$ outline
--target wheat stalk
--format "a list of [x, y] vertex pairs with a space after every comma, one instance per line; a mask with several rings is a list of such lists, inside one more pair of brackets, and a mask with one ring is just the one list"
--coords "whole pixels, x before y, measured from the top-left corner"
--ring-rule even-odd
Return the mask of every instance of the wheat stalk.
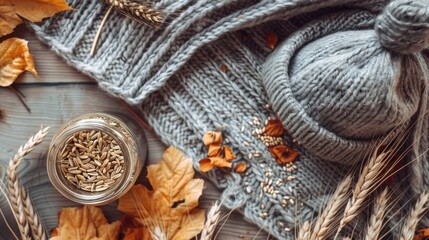
[[386, 163], [386, 158], [390, 156], [390, 153], [383, 152], [377, 155], [378, 149], [377, 147], [368, 162], [363, 169], [363, 170], [353, 191], [351, 199], [347, 203], [344, 213], [339, 225], [336, 235], [334, 238], [335, 240], [339, 234], [346, 224], [352, 221], [357, 215], [366, 198], [370, 195], [380, 177], [381, 170], [383, 169]]
[[25, 213], [27, 217], [27, 220], [31, 228], [32, 232], [33, 239], [38, 240], [43, 240], [47, 239], [45, 231], [39, 218], [32, 205], [31, 200], [24, 187], [22, 185], [21, 187], [21, 194], [24, 206]]
[[151, 230], [151, 236], [153, 239], [154, 240], [167, 240], [167, 239], [166, 235], [162, 232], [161, 228], [157, 227], [156, 226], [152, 232]]
[[203, 228], [201, 235], [200, 240], [211, 240], [217, 225], [219, 221], [220, 215], [220, 210], [221, 204], [216, 201], [212, 207], [210, 209], [207, 216], [207, 219]]
[[417, 225], [423, 214], [427, 209], [427, 205], [429, 198], [429, 192], [427, 193], [422, 193], [416, 203], [414, 207], [409, 213], [406, 219], [401, 231], [400, 240], [412, 240], [414, 237]]
[[387, 188], [383, 190], [383, 191], [375, 200], [371, 216], [368, 225], [366, 232], [365, 237], [366, 240], [371, 240], [378, 239], [378, 237], [381, 232], [381, 231], [383, 224], [383, 220], [387, 209], [388, 203], [387, 205], [388, 197], [388, 190]]
[[327, 237], [332, 230], [333, 224], [336, 220], [336, 218], [340, 209], [344, 204], [350, 192], [348, 192], [352, 179], [353, 178], [349, 175], [338, 185], [334, 193], [330, 199], [322, 213], [315, 222], [313, 230], [311, 233], [310, 239], [313, 240], [323, 239]]
[[311, 229], [311, 225], [310, 221], [307, 221], [303, 223], [303, 224], [299, 229], [298, 235], [296, 239], [299, 240], [308, 240], [310, 237]]
[[146, 22], [148, 21], [154, 23], [158, 25], [161, 24], [164, 19], [164, 15], [159, 11], [158, 11], [147, 5], [145, 5], [135, 1], [123, 0], [104, 0], [106, 3], [112, 6], [124, 14], [133, 18], [140, 22]]
[[[9, 196], [12, 207], [13, 212], [19, 224], [18, 225], [21, 235], [23, 239], [30, 239], [30, 229], [40, 229], [43, 233], [43, 229], [39, 220], [36, 214], [35, 214], [28, 196], [25, 191], [21, 186], [17, 177], [17, 168], [20, 163], [25, 155], [26, 155], [34, 149], [34, 147], [42, 142], [47, 134], [49, 128], [44, 128], [30, 138], [26, 144], [20, 147], [18, 151], [15, 155], [10, 161], [7, 170], [7, 176]], [[34, 232], [36, 238], [40, 235], [37, 235], [38, 231]], [[28, 218], [33, 219], [28, 222]], [[42, 233], [41, 237], [46, 235]], [[32, 224], [31, 226], [28, 224]]]

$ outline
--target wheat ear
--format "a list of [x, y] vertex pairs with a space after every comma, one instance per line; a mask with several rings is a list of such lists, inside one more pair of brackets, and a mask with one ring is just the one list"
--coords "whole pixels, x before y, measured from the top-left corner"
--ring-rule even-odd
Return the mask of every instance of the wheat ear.
[[400, 240], [412, 240], [414, 237], [418, 222], [419, 222], [424, 212], [426, 212], [427, 208], [427, 204], [429, 199], [429, 192], [427, 193], [422, 193], [416, 203], [414, 207], [409, 213], [402, 228], [401, 233]]
[[212, 207], [210, 209], [207, 215], [207, 218], [201, 234], [200, 240], [211, 240], [212, 237], [214, 233], [220, 217], [220, 210], [221, 204], [216, 201]]
[[38, 240], [43, 240], [47, 239], [47, 234], [46, 236], [45, 230], [38, 216], [33, 207], [31, 200], [24, 187], [22, 185], [21, 187], [21, 194], [24, 205], [25, 215], [26, 213], [27, 220], [31, 228], [32, 232], [33, 239]]
[[383, 219], [384, 219], [388, 204], [387, 205], [388, 197], [388, 190], [387, 188], [383, 190], [383, 191], [376, 199], [374, 203], [372, 213], [366, 230], [365, 239], [367, 240], [371, 240], [378, 239], [378, 237], [381, 232], [381, 231], [383, 224]]
[[353, 191], [351, 199], [349, 199], [345, 208], [344, 213], [339, 225], [336, 235], [334, 238], [335, 240], [339, 234], [346, 224], [352, 221], [357, 215], [365, 200], [371, 193], [380, 177], [381, 171], [384, 167], [387, 161], [386, 161], [390, 154], [385, 152], [381, 153], [377, 156], [378, 148], [377, 148], [363, 169], [363, 170]]
[[340, 210], [345, 203], [349, 195], [349, 189], [353, 178], [349, 175], [338, 185], [334, 193], [331, 197], [325, 208], [321, 214], [317, 219], [314, 225], [313, 230], [310, 237], [311, 240], [325, 239], [333, 230], [334, 224], [337, 220], [337, 216]]
[[[34, 219], [38, 217], [34, 213], [30, 208], [31, 202], [26, 194], [23, 195], [21, 188], [22, 188], [17, 177], [17, 168], [20, 163], [25, 155], [26, 155], [34, 149], [34, 147], [42, 142], [47, 134], [49, 128], [44, 128], [30, 138], [26, 144], [20, 147], [18, 151], [15, 155], [10, 161], [7, 170], [7, 176], [9, 196], [11, 203], [13, 212], [19, 224], [18, 225], [21, 235], [23, 239], [30, 239], [30, 227], [27, 214], [33, 212], [34, 216], [29, 216]], [[43, 232], [43, 228], [40, 226], [40, 222], [37, 218], [37, 221], [33, 221], [30, 223], [38, 223], [38, 226], [32, 225], [31, 228], [34, 229], [39, 229], [39, 226]]]
[[310, 237], [311, 229], [311, 225], [310, 221], [307, 221], [303, 223], [303, 224], [299, 229], [298, 235], [296, 239], [299, 240], [308, 240]]
[[152, 232], [151, 230], [151, 236], [153, 239], [154, 240], [167, 240], [167, 239], [166, 235], [162, 232], [161, 228], [157, 227], [156, 226]]
[[158, 25], [161, 24], [164, 19], [164, 15], [159, 11], [158, 11], [147, 5], [140, 4], [140, 3], [127, 0], [104, 0], [106, 3], [112, 6], [124, 14], [133, 18], [140, 22], [146, 22], [148, 21], [154, 23]]

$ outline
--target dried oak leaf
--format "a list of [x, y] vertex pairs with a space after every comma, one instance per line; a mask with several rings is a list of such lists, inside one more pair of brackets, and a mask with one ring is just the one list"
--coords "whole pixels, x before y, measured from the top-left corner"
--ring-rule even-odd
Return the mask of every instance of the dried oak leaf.
[[275, 119], [273, 120], [269, 120], [266, 126], [265, 127], [265, 134], [275, 137], [280, 137], [284, 135], [285, 131], [284, 127], [283, 127], [282, 123], [279, 119]]
[[153, 234], [160, 231], [167, 239], [182, 240], [192, 239], [200, 232], [204, 225], [205, 219], [205, 215], [204, 210], [195, 208], [198, 206], [198, 200], [202, 193], [204, 180], [198, 179], [193, 179], [194, 175], [191, 159], [187, 159], [180, 151], [173, 147], [169, 147], [163, 154], [163, 161], [148, 167], [148, 178], [153, 190], [151, 191], [142, 185], [135, 185], [127, 194], [120, 198], [118, 209], [126, 214], [135, 218], [141, 224], [147, 227], [149, 231]]
[[123, 215], [120, 220], [121, 224], [121, 232], [123, 236], [124, 237], [120, 239], [127, 240], [152, 240], [152, 238], [149, 231], [146, 226], [144, 226], [139, 223], [133, 218], [126, 215]]
[[275, 33], [271, 32], [267, 32], [266, 34], [265, 32], [265, 38], [267, 46], [271, 49], [274, 49], [277, 45], [278, 41], [278, 37]]
[[28, 20], [32, 22], [39, 22], [43, 19], [51, 16], [59, 12], [72, 9], [67, 5], [66, 0], [0, 0], [0, 37], [5, 35], [11, 33], [16, 26], [22, 23], [21, 17]]
[[207, 146], [212, 145], [220, 145], [222, 142], [222, 132], [216, 131], [208, 131], [204, 134], [203, 139], [204, 146], [205, 145]]
[[20, 74], [26, 70], [32, 73], [36, 76], [38, 76], [34, 65], [34, 61], [32, 56], [29, 52], [27, 44], [28, 42], [25, 40], [17, 38], [10, 38], [0, 43], [0, 86], [5, 87], [10, 86], [16, 79]]
[[96, 240], [117, 239], [120, 232], [120, 222], [118, 221], [109, 224], [106, 219], [101, 209], [93, 206], [85, 206], [82, 208], [64, 208], [59, 214], [58, 227], [53, 230], [51, 234], [52, 235], [51, 240], [73, 240], [77, 239], [84, 240]]
[[288, 147], [284, 145], [275, 145], [277, 146], [270, 147], [269, 150], [271, 153], [273, 157], [275, 157], [278, 164], [284, 164], [292, 162], [296, 160], [299, 155], [297, 151], [296, 151], [292, 148]]

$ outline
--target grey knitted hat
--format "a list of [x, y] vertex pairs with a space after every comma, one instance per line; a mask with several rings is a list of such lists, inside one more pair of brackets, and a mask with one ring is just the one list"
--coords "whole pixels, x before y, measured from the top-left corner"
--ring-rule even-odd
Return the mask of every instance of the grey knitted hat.
[[[362, 162], [373, 147], [383, 139], [392, 137], [391, 131], [402, 132], [411, 125], [414, 130], [409, 142], [418, 141], [412, 154], [417, 157], [420, 150], [428, 147], [427, 86], [427, 58], [422, 52], [428, 46], [429, 10], [426, 2], [420, 1], [394, 0], [385, 8], [386, 1], [363, 0], [359, 1], [326, 0], [238, 1], [164, 0], [155, 2], [154, 7], [163, 9], [169, 20], [160, 29], [154, 30], [114, 12], [104, 29], [96, 55], [92, 59], [88, 56], [93, 37], [106, 8], [98, 1], [83, 0], [70, 2], [77, 11], [65, 13], [33, 28], [40, 37], [73, 66], [98, 80], [101, 87], [110, 93], [140, 107], [141, 113], [165, 143], [173, 145], [185, 151], [195, 162], [195, 168], [199, 169], [199, 160], [207, 157], [207, 148], [201, 140], [206, 132], [223, 126], [224, 144], [230, 147], [237, 157], [233, 164], [243, 161], [249, 166], [244, 174], [217, 168], [204, 174], [223, 191], [222, 199], [226, 207], [241, 210], [245, 217], [281, 239], [293, 239], [296, 224], [316, 215], [340, 180], [347, 174], [350, 165]], [[294, 163], [278, 164], [263, 141], [256, 135], [263, 123], [272, 118], [279, 118], [289, 135], [281, 139], [299, 151], [299, 157]], [[428, 190], [428, 157], [413, 162], [408, 183], [413, 183], [412, 194]], [[268, 32], [275, 32], [282, 41], [273, 53], [262, 37]], [[220, 69], [221, 65], [227, 66], [227, 72]]]

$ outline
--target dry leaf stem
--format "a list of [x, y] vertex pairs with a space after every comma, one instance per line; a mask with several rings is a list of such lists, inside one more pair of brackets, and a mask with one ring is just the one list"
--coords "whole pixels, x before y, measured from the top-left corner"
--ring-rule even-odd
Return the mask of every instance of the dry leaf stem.
[[428, 207], [427, 206], [429, 199], [429, 192], [427, 193], [422, 193], [416, 203], [414, 207], [409, 213], [402, 228], [401, 233], [400, 240], [412, 240], [414, 237], [417, 226], [422, 216], [426, 211]]
[[25, 96], [19, 91], [13, 87], [12, 86], [8, 86], [9, 89], [16, 95], [18, 99], [23, 105], [29, 114], [30, 112], [31, 114], [31, 109], [29, 107], [26, 103], [24, 99]]
[[325, 239], [334, 229], [332, 228], [336, 226], [337, 216], [340, 210], [343, 206], [347, 199], [349, 195], [349, 190], [352, 179], [353, 178], [349, 175], [338, 185], [334, 193], [327, 204], [325, 208], [321, 214], [317, 219], [314, 225], [313, 230], [310, 237], [311, 240], [321, 239]]
[[[34, 148], [34, 147], [42, 142], [47, 134], [49, 128], [44, 128], [30, 138], [26, 144], [20, 147], [17, 153], [10, 161], [7, 169], [8, 183], [8, 188], [13, 212], [19, 224], [18, 225], [21, 235], [23, 239], [31, 239], [30, 236], [31, 233], [30, 228], [36, 230], [41, 229], [41, 232], [37, 231], [33, 233], [36, 237], [41, 237], [35, 239], [43, 239], [42, 237], [46, 235], [43, 228], [41, 227], [41, 223], [35, 213], [28, 195], [22, 193], [26, 191], [21, 186], [17, 177], [17, 168], [24, 156], [31, 152]], [[31, 226], [28, 224], [32, 224]]]

